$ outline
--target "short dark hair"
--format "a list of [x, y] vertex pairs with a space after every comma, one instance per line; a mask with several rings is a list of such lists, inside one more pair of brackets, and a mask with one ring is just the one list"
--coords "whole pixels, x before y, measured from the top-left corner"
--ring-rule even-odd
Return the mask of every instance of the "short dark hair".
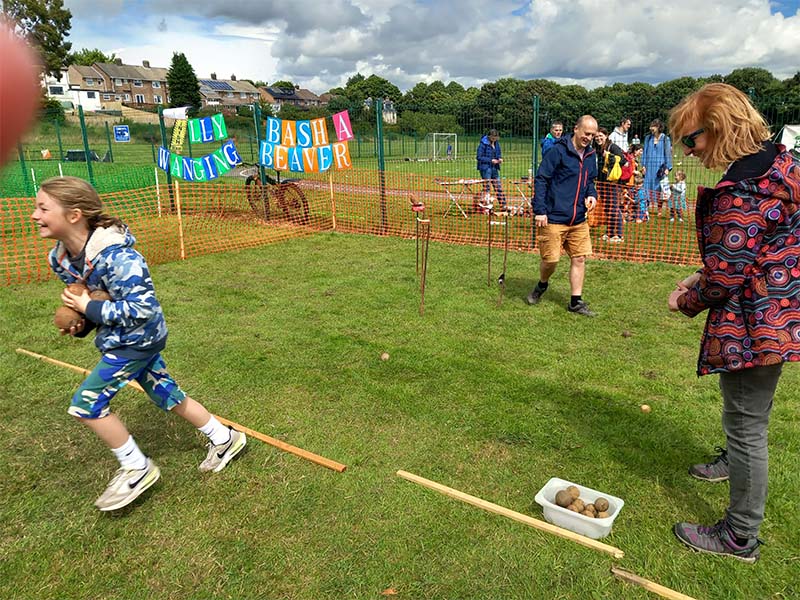
[[552, 120], [550, 127], [552, 128], [558, 125], [561, 125], [563, 129], [563, 122], [559, 120], [554, 120], [553, 122]]
[[625, 116], [620, 120], [620, 125], [622, 125], [626, 122], [632, 122], [632, 121], [629, 117]]
[[498, 131], [495, 129], [490, 129], [488, 133], [488, 136], [492, 137], [499, 137]]
[[665, 128], [663, 122], [659, 119], [657, 118], [650, 122], [650, 127], [657, 127], [659, 131], [660, 132], [664, 132]]

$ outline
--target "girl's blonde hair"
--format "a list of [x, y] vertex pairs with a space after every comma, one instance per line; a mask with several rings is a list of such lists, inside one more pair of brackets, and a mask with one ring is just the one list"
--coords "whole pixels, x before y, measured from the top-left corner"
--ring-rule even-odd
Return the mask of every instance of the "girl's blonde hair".
[[56, 201], [66, 210], [79, 209], [88, 222], [90, 229], [94, 229], [98, 227], [125, 226], [119, 218], [104, 213], [102, 201], [94, 187], [85, 180], [73, 176], [51, 177], [43, 182], [40, 187], [45, 193]]
[[680, 180], [682, 181], [686, 179], [686, 172], [682, 170], [676, 170], [675, 174], [675, 178]]
[[691, 133], [698, 128], [703, 128], [707, 143], [702, 160], [707, 168], [723, 169], [736, 160], [758, 152], [762, 149], [762, 143], [770, 138], [769, 126], [765, 119], [753, 106], [746, 95], [735, 87], [721, 83], [712, 83], [704, 86], [684, 99], [670, 111], [670, 130], [676, 140]]

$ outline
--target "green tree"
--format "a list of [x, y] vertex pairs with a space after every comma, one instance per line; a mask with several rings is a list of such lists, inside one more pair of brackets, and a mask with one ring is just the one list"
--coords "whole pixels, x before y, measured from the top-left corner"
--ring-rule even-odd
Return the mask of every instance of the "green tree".
[[5, 14], [16, 23], [17, 31], [23, 35], [30, 43], [39, 49], [43, 63], [43, 71], [47, 74], [60, 79], [60, 73], [68, 64], [68, 54], [72, 46], [70, 42], [63, 41], [68, 35], [71, 28], [72, 13], [63, 6], [63, 0], [4, 0], [3, 7]]
[[108, 55], [104, 54], [100, 49], [96, 48], [92, 49], [83, 48], [78, 51], [68, 55], [68, 63], [77, 65], [90, 66], [96, 63], [111, 63], [115, 61], [116, 57], [115, 53]]
[[776, 91], [780, 87], [780, 83], [767, 69], [751, 67], [747, 68], [736, 69], [724, 78], [724, 82], [737, 88], [746, 93], [749, 93], [751, 89], [757, 96], [764, 96]]
[[280, 80], [271, 84], [269, 87], [285, 90], [295, 90], [295, 85], [293, 82], [286, 80]]
[[183, 53], [175, 52], [171, 64], [166, 76], [171, 107], [190, 106], [189, 115], [194, 117], [201, 106], [202, 102], [199, 83], [194, 70]]

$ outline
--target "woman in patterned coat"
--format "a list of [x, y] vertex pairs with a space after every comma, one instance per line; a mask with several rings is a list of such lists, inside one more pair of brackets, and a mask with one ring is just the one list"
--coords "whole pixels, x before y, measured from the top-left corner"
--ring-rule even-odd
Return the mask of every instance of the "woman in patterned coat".
[[698, 190], [696, 227], [703, 268], [682, 281], [668, 299], [669, 308], [691, 317], [708, 310], [698, 363], [698, 375], [719, 373], [723, 405], [722, 423], [728, 446], [713, 463], [692, 466], [689, 473], [704, 481], [730, 481], [730, 500], [724, 518], [711, 527], [679, 522], [673, 529], [680, 541], [695, 550], [730, 556], [752, 563], [760, 557], [758, 535], [766, 504], [768, 459], [767, 430], [774, 394], [784, 362], [800, 360], [800, 171], [800, 162], [781, 146], [769, 142], [769, 126], [741, 91], [727, 84], [709, 84], [684, 99], [670, 114], [670, 129], [688, 153], [697, 157], [706, 168], [726, 170], [716, 187]]

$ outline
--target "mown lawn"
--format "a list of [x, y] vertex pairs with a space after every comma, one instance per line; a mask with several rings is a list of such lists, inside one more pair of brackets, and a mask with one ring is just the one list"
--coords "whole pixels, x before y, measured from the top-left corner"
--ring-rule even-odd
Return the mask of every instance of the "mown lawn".
[[[419, 316], [414, 240], [326, 233], [253, 249], [217, 254], [154, 266], [153, 277], [171, 329], [166, 364], [189, 393], [220, 415], [347, 465], [341, 475], [251, 439], [244, 454], [219, 475], [203, 476], [195, 469], [204, 456], [201, 436], [175, 417], [160, 413], [134, 390], [124, 390], [113, 403], [144, 449], [162, 467], [162, 480], [141, 499], [118, 514], [101, 514], [91, 505], [117, 466], [112, 454], [64, 412], [81, 376], [15, 353], [17, 346], [90, 369], [98, 358], [90, 341], [60, 337], [50, 322], [61, 285], [55, 281], [0, 289], [4, 331], [0, 354], [0, 454], [0, 579], [7, 598], [227, 598], [326, 599], [359, 598], [501, 599], [652, 598], [648, 592], [616, 580], [609, 572], [613, 564], [699, 599], [795, 598], [799, 595], [797, 572], [800, 522], [797, 512], [800, 372], [788, 365], [776, 397], [771, 430], [770, 492], [761, 561], [755, 565], [689, 552], [674, 539], [670, 526], [677, 520], [715, 521], [726, 507], [727, 485], [695, 482], [685, 470], [723, 443], [716, 378], [696, 378], [694, 368], [703, 317], [693, 320], [666, 311], [666, 295], [689, 268], [590, 261], [585, 296], [600, 316], [590, 320], [567, 313], [567, 263], [561, 264], [541, 305], [529, 308], [523, 300], [536, 278], [538, 256], [510, 253], [505, 297], [498, 306], [498, 287], [486, 285], [486, 249], [431, 243], [425, 315]], [[626, 504], [606, 542], [626, 552], [621, 561], [453, 500], [395, 476], [400, 468], [540, 519], [533, 497], [550, 477], [557, 476], [624, 498]], [[654, 408], [649, 415], [638, 410], [643, 402]]]

